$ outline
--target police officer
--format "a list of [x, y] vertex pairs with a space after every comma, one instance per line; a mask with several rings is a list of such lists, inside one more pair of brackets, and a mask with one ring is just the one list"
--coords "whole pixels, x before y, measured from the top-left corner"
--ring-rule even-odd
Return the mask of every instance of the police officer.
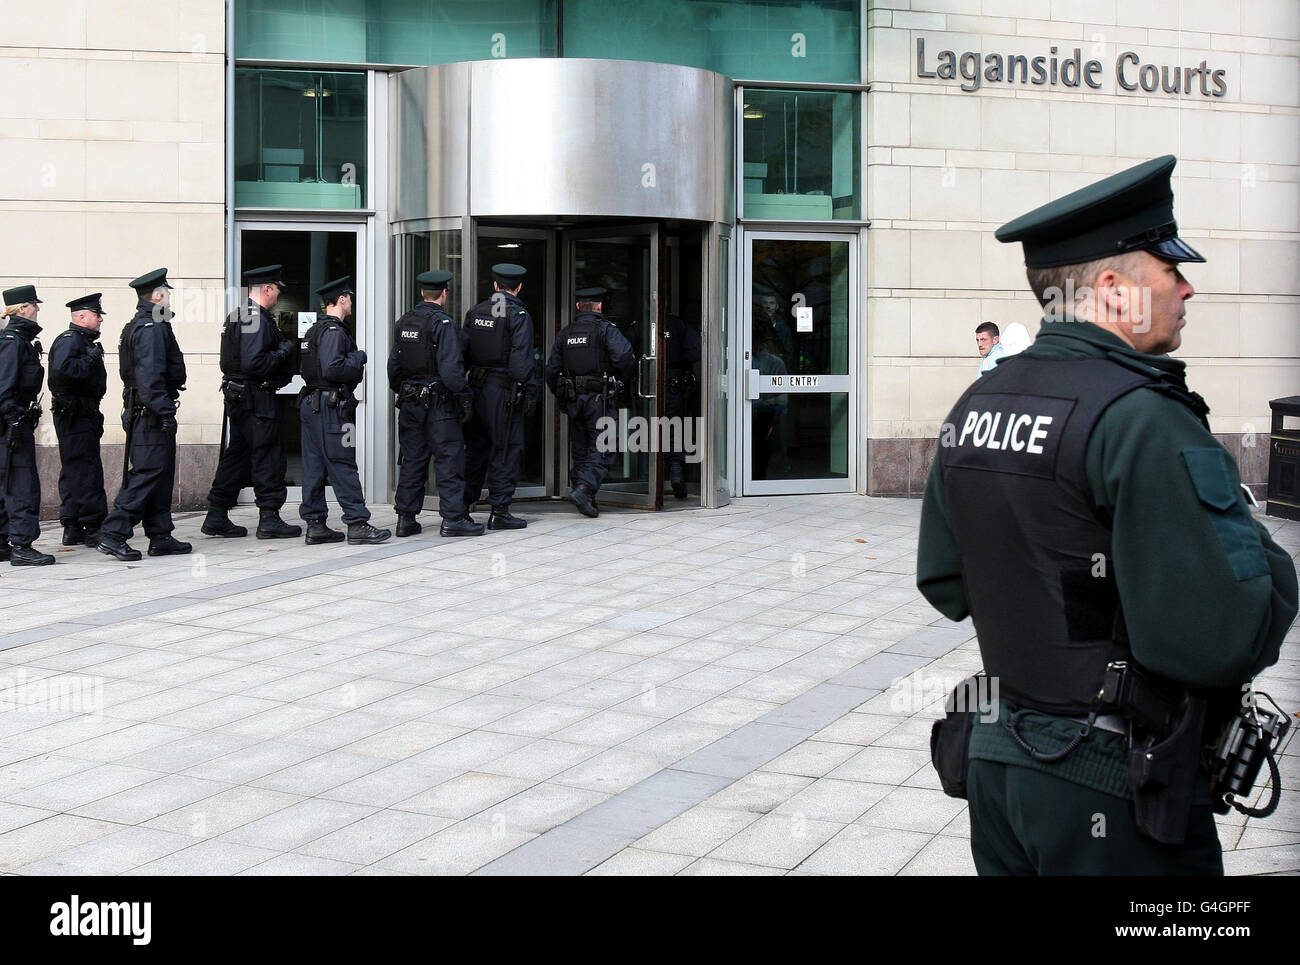
[[13, 566], [51, 565], [55, 557], [33, 549], [31, 544], [39, 537], [40, 485], [36, 467], [35, 428], [41, 413], [37, 401], [45, 374], [40, 359], [43, 352], [37, 337], [42, 328], [37, 321], [40, 302], [34, 286], [26, 285], [3, 291], [4, 315], [9, 320], [0, 335], [0, 416], [3, 420], [3, 448], [0, 452], [0, 536], [4, 536], [0, 559], [8, 559]]
[[137, 311], [124, 327], [119, 344], [119, 369], [124, 387], [123, 424], [127, 434], [122, 482], [112, 510], [104, 522], [97, 546], [100, 552], [123, 561], [139, 560], [142, 555], [127, 544], [135, 524], [140, 521], [149, 540], [149, 556], [190, 554], [192, 545], [173, 539], [172, 498], [175, 476], [178, 399], [186, 381], [186, 364], [171, 326], [170, 293], [166, 268], [159, 268], [130, 282], [137, 295]]
[[[1191, 288], [1178, 265], [1205, 260], [1177, 236], [1170, 179], [1176, 158], [1167, 156], [1135, 166], [1019, 217], [996, 231], [999, 241], [1022, 243], [1031, 287], [1046, 311], [1036, 343], [976, 380], [949, 415], [925, 491], [916, 578], [923, 595], [952, 621], [972, 616], [985, 670], [999, 685], [998, 720], [974, 722], [966, 778], [974, 861], [981, 874], [1222, 874], [1208, 777], [1196, 767], [1202, 744], [1219, 732], [1201, 698], [1224, 691], [1234, 708], [1241, 700], [1241, 684], [1274, 662], [1297, 609], [1297, 581], [1291, 559], [1252, 518], [1234, 460], [1210, 433], [1204, 401], [1185, 384], [1185, 364], [1164, 354], [1178, 348]], [[1169, 767], [1161, 780], [1142, 779], [1143, 769]]]
[[296, 342], [283, 338], [271, 313], [284, 287], [281, 265], [271, 265], [246, 271], [243, 278], [248, 288], [248, 303], [227, 315], [221, 335], [220, 361], [223, 377], [224, 417], [230, 433], [220, 458], [208, 496], [209, 510], [201, 528], [206, 535], [222, 537], [244, 537], [248, 530], [230, 521], [227, 511], [236, 505], [240, 488], [251, 483], [260, 515], [256, 535], [260, 539], [294, 538], [302, 534], [301, 526], [287, 524], [279, 515], [287, 494], [285, 479], [287, 463], [283, 442], [277, 391], [291, 381], [297, 370]]
[[519, 297], [526, 268], [506, 263], [492, 265], [494, 293], [467, 311], [460, 338], [472, 393], [473, 415], [465, 425], [466, 459], [465, 505], [470, 508], [477, 502], [486, 479], [491, 507], [487, 529], [523, 529], [528, 523], [508, 512], [521, 462], [524, 420], [535, 411], [538, 389], [534, 365], [533, 324], [530, 314]]
[[311, 545], [342, 541], [345, 534], [328, 528], [325, 487], [331, 484], [342, 509], [349, 544], [375, 544], [389, 540], [392, 531], [371, 527], [356, 463], [356, 428], [357, 401], [353, 392], [362, 379], [367, 358], [341, 324], [352, 312], [354, 291], [350, 276], [343, 276], [315, 290], [323, 305], [324, 316], [311, 326], [300, 343], [301, 369], [305, 385], [299, 399], [302, 434], [303, 497], [299, 514], [307, 523], [306, 544]]
[[602, 315], [605, 288], [591, 287], [577, 291], [577, 313], [572, 323], [559, 330], [545, 368], [545, 381], [569, 418], [571, 502], [587, 517], [599, 516], [596, 495], [615, 462], [617, 451], [612, 446], [602, 450], [597, 443], [602, 431], [601, 420], [608, 416], [619, 383], [629, 387], [635, 375], [635, 358], [630, 344], [618, 329]]
[[66, 302], [71, 312], [71, 326], [56, 337], [50, 347], [48, 376], [54, 425], [58, 442], [61, 464], [58, 486], [61, 501], [60, 520], [63, 526], [62, 545], [71, 546], [84, 544], [93, 547], [98, 541], [100, 528], [107, 514], [107, 504], [100, 448], [104, 425], [100, 404], [106, 393], [106, 370], [100, 334], [104, 314], [100, 292]]
[[[684, 420], [698, 416], [698, 377], [696, 369], [701, 359], [701, 343], [699, 333], [677, 315], [666, 314], [664, 330], [664, 349], [667, 372], [665, 410], [666, 417]], [[665, 454], [665, 463], [674, 497], [679, 500], [687, 498], [687, 489], [685, 466], [685, 453], [682, 448], [674, 447]], [[684, 425], [678, 440], [685, 441]]]
[[459, 331], [445, 309], [452, 272], [435, 270], [421, 273], [415, 278], [423, 301], [396, 321], [387, 372], [390, 387], [396, 396], [401, 463], [394, 501], [398, 516], [397, 537], [407, 537], [423, 531], [416, 518], [423, 505], [430, 459], [434, 461], [441, 519], [440, 535], [446, 537], [482, 535], [485, 526], [469, 517], [465, 501], [465, 449], [462, 425], [472, 416], [472, 400], [463, 364]]

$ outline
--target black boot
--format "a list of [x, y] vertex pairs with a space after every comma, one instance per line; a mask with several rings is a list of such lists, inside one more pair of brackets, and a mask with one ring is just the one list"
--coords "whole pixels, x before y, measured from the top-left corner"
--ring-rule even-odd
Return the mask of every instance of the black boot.
[[84, 545], [90, 548], [94, 548], [98, 543], [100, 536], [100, 531], [97, 527], [92, 529], [88, 527], [85, 532]]
[[302, 535], [302, 527], [286, 523], [281, 517], [277, 509], [261, 509], [256, 534], [257, 539], [272, 539], [295, 538]]
[[3, 541], [0, 541], [0, 562], [8, 561], [11, 557], [11, 550], [7, 540]]
[[72, 522], [65, 522], [63, 525], [62, 546], [70, 546], [83, 545], [85, 542], [85, 532], [79, 523]]
[[210, 536], [231, 538], [246, 537], [248, 532], [247, 528], [233, 523], [228, 517], [228, 512], [226, 508], [211, 505], [201, 527], [201, 533]]
[[527, 526], [526, 520], [515, 517], [510, 514], [507, 507], [494, 508], [490, 514], [486, 529], [493, 530], [506, 530], [521, 529]]
[[680, 468], [675, 467], [670, 473], [670, 484], [674, 497], [679, 500], [687, 498], [687, 485], [683, 473]]
[[147, 555], [153, 557], [190, 554], [192, 550], [192, 544], [176, 540], [169, 533], [159, 536], [151, 536]]
[[324, 520], [308, 520], [305, 539], [306, 545], [313, 545], [338, 542], [344, 540], [345, 536], [342, 532], [330, 529]]
[[55, 557], [33, 549], [27, 545], [13, 545], [10, 551], [10, 565], [15, 566], [38, 566], [51, 565], [55, 563]]
[[396, 536], [402, 538], [420, 534], [422, 531], [422, 526], [413, 515], [405, 515], [399, 514], [396, 530]]
[[347, 541], [349, 545], [368, 544], [378, 544], [387, 541], [392, 535], [391, 531], [384, 529], [378, 529], [366, 522], [348, 524]]
[[572, 492], [570, 497], [575, 506], [587, 517], [599, 517], [599, 510], [595, 505], [590, 492], [584, 485], [578, 485]]
[[475, 536], [483, 535], [485, 528], [484, 524], [475, 522], [471, 516], [467, 515], [455, 520], [443, 520], [440, 527], [440, 535], [444, 537]]
[[122, 561], [131, 562], [140, 560], [143, 556], [139, 551], [130, 547], [125, 540], [115, 536], [101, 533], [96, 548], [100, 552]]

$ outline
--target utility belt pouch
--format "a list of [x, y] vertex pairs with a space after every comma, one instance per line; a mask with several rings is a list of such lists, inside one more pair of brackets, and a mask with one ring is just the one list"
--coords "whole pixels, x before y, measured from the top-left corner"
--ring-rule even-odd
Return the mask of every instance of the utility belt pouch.
[[226, 401], [234, 408], [242, 407], [245, 403], [247, 398], [248, 392], [247, 386], [243, 383], [228, 381], [224, 381], [221, 385], [221, 392]]
[[577, 394], [575, 383], [573, 377], [563, 376], [557, 377], [556, 388], [556, 399], [562, 405], [568, 405], [576, 399]]
[[1098, 699], [1103, 712], [1116, 712], [1132, 722], [1138, 727], [1159, 734], [1170, 733], [1182, 708], [1181, 702], [1138, 666], [1125, 660], [1116, 660], [1107, 665]]
[[945, 706], [946, 716], [932, 724], [930, 739], [931, 760], [940, 780], [943, 791], [948, 796], [963, 799], [967, 799], [967, 778], [969, 769], [971, 736], [979, 710], [979, 674], [962, 680], [948, 697]]
[[400, 385], [397, 397], [398, 404], [417, 403], [421, 401], [422, 387], [417, 384], [408, 382], [405, 382]]
[[489, 372], [486, 368], [480, 367], [475, 367], [470, 369], [467, 375], [468, 380], [471, 386], [478, 388], [482, 386], [487, 379]]

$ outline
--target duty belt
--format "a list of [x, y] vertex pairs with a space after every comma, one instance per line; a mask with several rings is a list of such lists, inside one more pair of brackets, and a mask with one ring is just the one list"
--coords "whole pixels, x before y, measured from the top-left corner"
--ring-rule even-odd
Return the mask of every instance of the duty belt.
[[467, 373], [470, 384], [475, 387], [480, 387], [486, 383], [490, 383], [506, 388], [512, 388], [516, 381], [510, 377], [507, 371], [500, 369], [484, 367], [473, 367]]
[[277, 391], [279, 387], [270, 381], [254, 382], [245, 379], [227, 378], [223, 380], [223, 386], [230, 385], [241, 387], [245, 387], [267, 392], [273, 393]]
[[420, 404], [427, 408], [431, 407], [435, 401], [441, 401], [447, 394], [446, 390], [440, 381], [424, 384], [425, 383], [404, 382], [400, 385], [397, 395], [397, 404], [408, 403]]
[[575, 391], [580, 394], [587, 393], [602, 393], [611, 388], [609, 379], [604, 376], [573, 376]]
[[56, 415], [61, 415], [65, 413], [84, 414], [98, 410], [100, 399], [96, 398], [62, 394], [54, 394], [51, 398], [51, 410]]

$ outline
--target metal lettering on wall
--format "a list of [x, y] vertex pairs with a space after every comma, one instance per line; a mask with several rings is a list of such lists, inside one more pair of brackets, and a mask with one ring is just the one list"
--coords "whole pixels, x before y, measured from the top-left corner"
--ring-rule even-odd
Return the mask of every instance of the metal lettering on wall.
[[918, 37], [916, 43], [916, 74], [918, 78], [958, 81], [962, 91], [976, 92], [985, 84], [1025, 85], [1103, 90], [1108, 76], [1113, 76], [1115, 84], [1120, 90], [1219, 98], [1228, 94], [1226, 70], [1213, 68], [1205, 59], [1193, 66], [1151, 63], [1135, 51], [1123, 51], [1116, 57], [1110, 75], [1105, 74], [1105, 66], [1099, 58], [1084, 59], [1082, 46], [1063, 54], [1053, 45], [1046, 54], [1035, 55], [993, 52], [938, 50], [933, 62], [928, 60], [925, 37]]

